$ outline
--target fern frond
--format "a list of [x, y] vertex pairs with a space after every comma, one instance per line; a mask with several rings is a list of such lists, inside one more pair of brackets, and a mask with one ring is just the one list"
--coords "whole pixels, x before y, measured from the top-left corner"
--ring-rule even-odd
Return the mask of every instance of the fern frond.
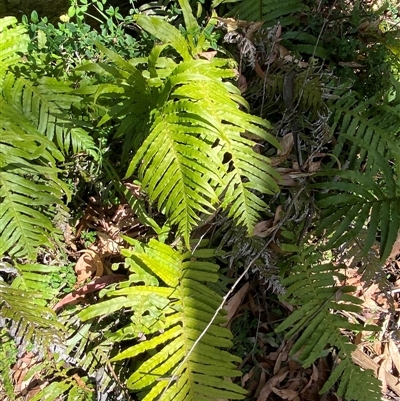
[[[130, 283], [145, 282], [145, 286], [132, 285], [128, 287], [108, 291], [106, 295], [110, 300], [90, 306], [79, 314], [81, 319], [88, 320], [104, 314], [103, 303], [106, 309], [117, 301], [120, 310], [123, 305], [132, 312], [132, 323], [111, 335], [113, 341], [137, 338], [139, 333], [145, 334], [146, 339], [116, 355], [112, 361], [134, 358], [140, 354], [143, 361], [127, 381], [128, 387], [136, 391], [147, 391], [143, 400], [149, 401], [156, 399], [162, 395], [162, 399], [196, 400], [209, 398], [238, 399], [244, 398], [246, 392], [226, 378], [240, 375], [233, 364], [239, 360], [225, 350], [232, 346], [230, 331], [218, 325], [224, 321], [222, 314], [218, 316], [193, 350], [194, 343], [211, 320], [222, 299], [219, 295], [207, 287], [206, 282], [215, 282], [218, 278], [218, 265], [202, 259], [204, 255], [216, 254], [211, 250], [202, 250], [198, 252], [182, 254], [152, 239], [149, 244], [145, 246], [137, 244], [134, 251], [128, 250], [123, 251], [129, 258], [128, 266], [132, 273]], [[163, 393], [169, 381], [162, 379], [172, 375], [178, 379]], [[156, 295], [156, 288], [167, 290], [164, 295]], [[151, 356], [154, 349], [158, 352]]]
[[15, 363], [17, 359], [18, 350], [15, 341], [12, 339], [7, 330], [2, 328], [0, 332], [0, 396], [11, 401], [15, 401], [15, 397], [14, 388], [12, 380], [12, 372], [11, 368]]
[[93, 140], [84, 128], [89, 128], [84, 122], [73, 116], [70, 108], [80, 104], [82, 98], [72, 93], [74, 89], [70, 87], [70, 83], [61, 81], [54, 78], [44, 77], [37, 83], [27, 78], [21, 77], [17, 77], [12, 73], [8, 73], [5, 77], [2, 89], [4, 101], [15, 110], [15, 113], [22, 114], [32, 125], [39, 132], [44, 135], [57, 144], [58, 148], [65, 154], [74, 154], [80, 152], [84, 152], [96, 157], [96, 149]]
[[291, 15], [304, 9], [304, 6], [300, 0], [288, 0], [283, 2], [278, 0], [254, 0], [250, 2], [245, 0], [242, 0], [239, 4], [232, 9], [227, 16], [235, 17], [236, 18], [247, 21], [265, 21], [267, 25], [274, 25], [278, 22], [283, 26], [287, 25], [295, 21], [295, 17]]
[[48, 301], [55, 299], [59, 292], [57, 288], [52, 288], [54, 275], [58, 274], [60, 270], [60, 266], [45, 265], [37, 263], [31, 264], [21, 264], [14, 261], [18, 275], [12, 280], [11, 288], [23, 290], [28, 292], [31, 291], [42, 294], [41, 299], [36, 301], [45, 307]]
[[[313, 185], [314, 188], [324, 189], [333, 193], [325, 197], [319, 203], [325, 212], [322, 222], [317, 228], [316, 233], [318, 235], [325, 231], [329, 238], [326, 249], [340, 246], [351, 238], [355, 237], [364, 229], [368, 230], [361, 256], [365, 256], [376, 239], [379, 231], [380, 252], [381, 260], [386, 260], [391, 251], [400, 229], [400, 183], [393, 171], [399, 163], [400, 148], [396, 142], [386, 137], [385, 144], [385, 156], [379, 153], [375, 147], [356, 137], [342, 134], [344, 138], [349, 140], [368, 154], [368, 161], [364, 173], [349, 170], [325, 172], [324, 175], [330, 176], [335, 175], [338, 180]], [[388, 162], [388, 158], [394, 162], [394, 168]]]
[[32, 126], [21, 115], [18, 123], [14, 123], [15, 115], [11, 119], [8, 114], [13, 112], [0, 98], [0, 128], [2, 133], [0, 137], [0, 199], [2, 206], [0, 210], [0, 255], [7, 253], [16, 257], [27, 256], [34, 260], [38, 247], [51, 244], [49, 238], [58, 231], [51, 224], [50, 217], [52, 213], [49, 206], [58, 204], [63, 207], [61, 199], [64, 194], [69, 192], [65, 184], [57, 178], [59, 171], [55, 166], [55, 160], [53, 156], [61, 157], [54, 145], [42, 135], [36, 132]]
[[46, 307], [41, 305], [43, 298], [39, 292], [31, 291], [27, 291], [11, 287], [4, 283], [0, 282], [1, 326], [9, 328], [10, 335], [15, 339], [16, 343], [24, 349], [31, 343], [34, 343], [36, 347], [44, 348], [62, 341], [62, 333], [64, 330], [63, 324], [58, 323], [54, 311]]
[[[362, 301], [351, 294], [356, 288], [348, 286], [338, 286], [337, 281], [343, 281], [345, 277], [337, 271], [337, 267], [330, 263], [324, 262], [321, 254], [309, 248], [292, 258], [294, 265], [291, 274], [288, 278], [283, 279], [283, 285], [287, 285], [287, 292], [282, 298], [298, 307], [276, 330], [280, 332], [288, 330], [285, 335], [287, 339], [300, 334], [292, 349], [292, 354], [299, 352], [299, 357], [304, 366], [310, 366], [323, 352], [327, 345], [339, 348], [341, 363], [332, 374], [326, 386], [332, 386], [337, 380], [341, 379], [340, 390], [342, 395], [349, 399], [366, 400], [380, 400], [380, 391], [379, 380], [373, 377], [373, 372], [363, 372], [354, 365], [351, 360], [351, 354], [357, 347], [340, 333], [340, 329], [357, 330], [377, 330], [376, 326], [365, 327], [361, 324], [351, 323], [344, 317], [340, 315], [340, 311], [359, 313], [362, 309], [360, 305]], [[358, 380], [364, 380], [365, 385], [358, 387], [351, 383], [352, 376]]]
[[[59, 171], [56, 167], [56, 160], [63, 160], [63, 156], [52, 143], [41, 133], [52, 125], [45, 116], [48, 111], [44, 104], [40, 104], [30, 90], [23, 90], [31, 86], [28, 82], [18, 79], [10, 72], [2, 71], [0, 101], [0, 241], [0, 255], [7, 253], [11, 256], [35, 259], [37, 249], [41, 246], [51, 246], [50, 237], [58, 232], [51, 223], [51, 218], [54, 214], [51, 209], [56, 205], [63, 207], [62, 197], [69, 192], [67, 187], [58, 177]], [[14, 19], [6, 19], [1, 21], [0, 38], [5, 37], [5, 42], [1, 41], [1, 62], [11, 65], [17, 63], [17, 52], [25, 48], [28, 36], [18, 28], [7, 28]]]
[[0, 19], [0, 87], [2, 86], [5, 73], [8, 71], [9, 67], [13, 66], [21, 61], [21, 54], [27, 51], [29, 40], [26, 30], [22, 25], [17, 24], [18, 20], [14, 17], [6, 17]]
[[[349, 92], [348, 86], [342, 85], [335, 94], [340, 97], [337, 100], [330, 102], [329, 107], [332, 112], [331, 121], [332, 132], [338, 132], [338, 141], [334, 149], [333, 154], [343, 160], [343, 153], [347, 154], [347, 158], [346, 163], [349, 169], [356, 170], [360, 170], [368, 158], [368, 147], [364, 146], [360, 147], [358, 140], [371, 147], [388, 160], [391, 158], [390, 142], [396, 139], [400, 130], [400, 115], [398, 106], [383, 103], [379, 95], [365, 101], [355, 92]], [[373, 160], [368, 160], [369, 169], [373, 175], [375, 173], [374, 169]], [[350, 150], [346, 152], [346, 146], [350, 146]]]
[[[360, 401], [381, 401], [382, 399], [380, 391], [381, 384], [380, 380], [373, 376], [370, 371], [365, 371], [358, 366], [353, 364], [350, 359], [345, 359], [340, 362], [333, 372], [320, 391], [320, 393], [325, 393], [338, 381], [340, 381], [336, 394], [340, 397], [346, 396], [347, 399], [354, 399]], [[339, 359], [341, 356], [339, 353]]]

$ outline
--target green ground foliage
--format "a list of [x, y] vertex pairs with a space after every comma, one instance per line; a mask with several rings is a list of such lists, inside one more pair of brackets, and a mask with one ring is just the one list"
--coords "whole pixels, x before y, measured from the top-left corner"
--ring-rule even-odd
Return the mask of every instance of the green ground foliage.
[[[37, 356], [29, 376], [38, 375], [43, 385], [31, 400], [196, 400], [245, 399], [246, 391], [240, 387], [238, 364], [246, 347], [237, 328], [226, 329], [223, 305], [239, 283], [225, 274], [229, 269], [234, 275], [257, 274], [295, 310], [275, 330], [294, 342], [292, 353], [306, 367], [332, 351], [338, 360], [320, 394], [333, 390], [347, 400], [381, 400], [380, 383], [370, 371], [362, 371], [350, 358], [355, 345], [342, 333], [378, 329], [347, 318], [361, 310], [360, 300], [352, 295], [354, 288], [344, 285], [338, 254], [349, 254], [368, 280], [375, 279], [392, 249], [400, 228], [400, 19], [394, 2], [288, 0], [130, 1], [127, 10], [112, 5], [106, 0], [70, 0], [68, 10], [52, 22], [39, 9], [18, 19], [10, 16], [0, 19], [0, 355], [1, 395], [11, 400], [23, 400], [14, 387], [11, 368], [28, 351]], [[109, 208], [128, 203], [145, 235], [123, 238], [118, 255], [113, 255], [113, 270], [100, 277], [83, 304], [58, 303], [75, 288], [70, 241], [66, 241], [66, 229], [84, 217], [83, 205], [92, 195]], [[96, 231], [85, 230], [80, 236], [82, 249], [97, 243]], [[139, 188], [135, 197], [127, 188]]]

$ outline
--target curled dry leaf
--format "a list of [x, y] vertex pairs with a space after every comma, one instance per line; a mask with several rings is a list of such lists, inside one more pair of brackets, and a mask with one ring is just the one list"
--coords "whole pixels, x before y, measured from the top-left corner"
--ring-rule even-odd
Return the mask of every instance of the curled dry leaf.
[[262, 221], [256, 224], [253, 231], [253, 235], [256, 236], [263, 238], [267, 237], [273, 230], [273, 219], [268, 219], [270, 220]]
[[78, 260], [76, 264], [74, 269], [76, 273], [77, 277], [77, 282], [81, 283], [94, 276], [99, 277], [102, 275], [104, 270], [102, 261], [98, 254], [92, 250], [87, 249], [81, 252], [85, 252]]
[[239, 74], [238, 85], [238, 87], [240, 91], [242, 94], [247, 91], [248, 87], [246, 78], [243, 74]]
[[78, 289], [73, 291], [68, 294], [55, 305], [51, 308], [56, 312], [63, 307], [67, 305], [75, 304], [83, 300], [86, 294], [92, 293], [100, 290], [111, 284], [126, 280], [126, 275], [114, 274], [116, 275], [109, 275], [98, 278]]
[[284, 162], [290, 154], [293, 148], [294, 144], [293, 135], [292, 133], [288, 133], [282, 138], [280, 142], [281, 148], [277, 153], [277, 156], [271, 158], [271, 165], [273, 166], [277, 166]]

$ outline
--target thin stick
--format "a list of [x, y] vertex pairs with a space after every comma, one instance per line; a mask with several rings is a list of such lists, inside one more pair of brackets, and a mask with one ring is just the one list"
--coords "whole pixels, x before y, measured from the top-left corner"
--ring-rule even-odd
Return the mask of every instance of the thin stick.
[[238, 285], [246, 275], [254, 263], [264, 251], [269, 244], [272, 240], [272, 237], [265, 245], [262, 249], [250, 262], [244, 271], [235, 282], [231, 288], [228, 292], [223, 298], [221, 303], [215, 312], [212, 318], [205, 328], [194, 343], [191, 348], [182, 361], [174, 371], [169, 380], [167, 385], [159, 397], [159, 401], [161, 401], [164, 395], [172, 383], [176, 381], [177, 374], [190, 357], [192, 353], [197, 345], [201, 340], [211, 326], [218, 315], [223, 308], [228, 299], [232, 294]]

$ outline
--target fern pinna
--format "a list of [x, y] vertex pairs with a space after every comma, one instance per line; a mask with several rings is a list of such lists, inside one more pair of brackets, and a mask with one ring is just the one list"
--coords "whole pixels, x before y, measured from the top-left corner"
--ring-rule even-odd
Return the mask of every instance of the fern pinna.
[[[142, 401], [163, 400], [242, 399], [247, 392], [228, 379], [241, 375], [235, 368], [235, 362], [240, 362], [240, 358], [235, 357], [225, 350], [232, 346], [230, 330], [220, 326], [226, 319], [219, 313], [213, 321], [214, 314], [223, 299], [211, 285], [219, 279], [218, 272], [219, 266], [215, 263], [216, 251], [211, 249], [200, 249], [193, 252], [181, 253], [164, 244], [152, 239], [147, 246], [126, 238], [134, 247], [123, 252], [126, 257], [126, 265], [131, 274], [127, 282], [105, 292], [105, 296], [110, 299], [89, 307], [80, 313], [80, 318], [85, 321], [120, 310], [127, 310], [132, 313], [131, 322], [109, 336], [108, 341], [120, 342], [135, 339], [138, 343], [127, 348], [112, 358], [112, 362], [128, 359], [133, 361], [127, 366], [134, 371], [127, 381], [128, 388], [142, 393]], [[195, 343], [210, 322], [212, 323], [195, 346]], [[134, 359], [142, 362], [134, 363]]]

